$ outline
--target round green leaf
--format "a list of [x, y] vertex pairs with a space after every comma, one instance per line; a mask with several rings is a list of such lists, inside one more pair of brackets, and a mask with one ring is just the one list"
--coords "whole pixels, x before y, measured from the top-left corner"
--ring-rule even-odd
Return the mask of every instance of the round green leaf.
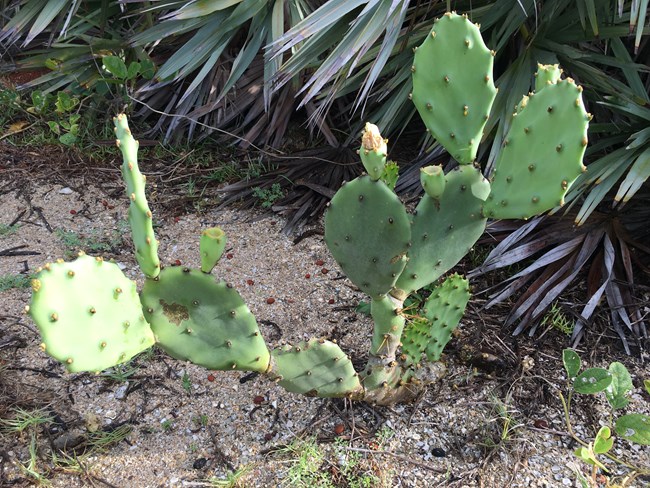
[[644, 445], [650, 445], [650, 416], [641, 414], [628, 414], [618, 418], [615, 425], [615, 432], [621, 437], [631, 442]]
[[612, 376], [610, 372], [603, 368], [589, 368], [583, 372], [574, 379], [573, 386], [576, 392], [584, 394], [592, 394], [600, 392], [606, 389], [612, 383]]
[[609, 367], [609, 370], [612, 375], [612, 382], [605, 391], [607, 400], [613, 409], [619, 409], [625, 407], [630, 401], [626, 398], [626, 393], [633, 389], [632, 379], [626, 367], [621, 362], [612, 362]]
[[126, 65], [122, 59], [116, 56], [106, 56], [102, 58], [102, 60], [105, 68], [115, 77], [120, 79], [124, 79], [128, 76], [128, 71]]
[[571, 349], [564, 349], [562, 355], [563, 363], [569, 379], [575, 378], [577, 376], [581, 366], [581, 361], [579, 356], [576, 352]]
[[607, 426], [603, 426], [599, 431], [595, 439], [593, 449], [595, 454], [602, 454], [608, 452], [612, 448], [614, 440], [611, 436], [611, 429]]

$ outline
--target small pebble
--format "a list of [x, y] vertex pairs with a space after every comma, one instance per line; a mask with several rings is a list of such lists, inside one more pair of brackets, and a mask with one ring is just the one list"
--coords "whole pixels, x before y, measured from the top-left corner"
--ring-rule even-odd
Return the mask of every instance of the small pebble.
[[446, 453], [444, 449], [440, 448], [432, 448], [431, 450], [431, 454], [436, 457], [445, 457], [446, 455]]
[[270, 298], [267, 298], [266, 303], [269, 304], [273, 304], [275, 301], [276, 300], [272, 297], [268, 297]]

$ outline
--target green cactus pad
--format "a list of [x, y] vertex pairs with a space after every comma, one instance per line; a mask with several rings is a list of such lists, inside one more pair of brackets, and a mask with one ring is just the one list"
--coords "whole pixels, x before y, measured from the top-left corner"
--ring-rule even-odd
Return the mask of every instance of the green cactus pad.
[[404, 325], [405, 319], [397, 309], [392, 297], [388, 296], [373, 299], [371, 303], [371, 314], [375, 325], [373, 335], [370, 353], [374, 355], [380, 355], [389, 350], [394, 351], [399, 343]]
[[216, 265], [224, 252], [227, 241], [227, 237], [221, 228], [217, 227], [213, 227], [205, 230], [201, 233], [200, 244], [201, 270], [205, 273], [210, 273]]
[[330, 251], [349, 279], [363, 291], [372, 297], [379, 297], [389, 292], [403, 269], [406, 261], [406, 254], [410, 240], [410, 226], [408, 214], [396, 195], [381, 181], [374, 181], [368, 176], [362, 176], [344, 185], [333, 197], [325, 217], [325, 240]]
[[460, 164], [469, 164], [475, 160], [479, 144], [497, 91], [493, 82], [493, 54], [484, 44], [479, 28], [464, 15], [460, 16], [454, 13], [448, 13], [436, 20], [430, 34], [416, 51], [412, 68], [413, 89], [411, 98], [428, 130]]
[[32, 283], [33, 293], [29, 313], [38, 327], [43, 339], [42, 346], [47, 353], [64, 364], [69, 372], [91, 371], [97, 372], [126, 361], [154, 344], [154, 336], [143, 316], [141, 305], [134, 282], [128, 279], [115, 264], [81, 254], [75, 261], [67, 263], [62, 262], [47, 264]]
[[420, 362], [422, 353], [425, 352], [429, 361], [436, 361], [440, 359], [444, 348], [451, 338], [452, 331], [456, 328], [462, 317], [470, 297], [469, 284], [467, 280], [455, 274], [448, 277], [445, 281], [434, 288], [425, 303], [423, 310], [424, 316], [413, 321], [404, 329], [402, 351], [408, 358], [410, 362], [416, 364]]
[[447, 173], [444, 193], [438, 201], [424, 195], [417, 207], [412, 220], [412, 246], [409, 250], [409, 261], [395, 286], [408, 294], [433, 282], [459, 262], [467, 253], [484, 231], [486, 221], [481, 212], [483, 201], [489, 192], [489, 185], [477, 168], [464, 164]]
[[224, 282], [215, 282], [212, 277], [199, 271], [186, 268], [174, 267], [163, 269], [158, 278], [147, 280], [141, 294], [145, 316], [149, 322], [159, 345], [172, 356], [213, 370], [236, 370], [266, 372], [270, 356], [253, 315], [236, 290], [230, 287]]
[[546, 65], [538, 64], [538, 69], [535, 75], [535, 91], [537, 92], [549, 85], [555, 84], [560, 80], [562, 72], [558, 64], [550, 65]]
[[142, 272], [147, 276], [153, 278], [157, 276], [160, 271], [160, 264], [157, 252], [158, 244], [153, 229], [152, 215], [145, 194], [145, 177], [141, 173], [138, 166], [137, 157], [138, 143], [133, 137], [129, 128], [126, 115], [121, 114], [114, 118], [116, 139], [116, 143], [123, 155], [123, 163], [121, 167], [122, 175], [126, 184], [130, 202], [128, 217], [132, 232], [132, 236], [135, 247], [135, 255]]
[[513, 119], [491, 177], [492, 191], [484, 207], [484, 213], [487, 217], [499, 219], [525, 219], [564, 204], [565, 195], [573, 181], [585, 170], [582, 161], [587, 143], [587, 130], [590, 117], [586, 112], [582, 100], [581, 89], [568, 79], [546, 86], [537, 93], [529, 96], [521, 105], [521, 110]]
[[442, 196], [446, 182], [446, 178], [441, 165], [432, 165], [420, 169], [420, 178], [421, 184], [425, 192], [428, 196], [437, 200]]
[[375, 363], [367, 365], [363, 372], [363, 376], [362, 383], [364, 388], [369, 391], [381, 388], [395, 388], [402, 382], [404, 373], [401, 364], [394, 363], [392, 364], [381, 364], [381, 362], [375, 362]]
[[329, 341], [313, 339], [307, 342], [301, 342], [295, 346], [286, 346], [272, 350], [273, 366], [270, 375], [276, 378], [280, 386], [291, 392], [321, 397], [353, 397], [360, 394], [362, 390], [358, 375], [355, 371], [351, 361], [337, 344]]
[[371, 179], [375, 181], [379, 179], [382, 175], [386, 164], [387, 148], [387, 144], [381, 135], [376, 125], [368, 123], [366, 123], [364, 132], [362, 138], [362, 145], [359, 152], [363, 165]]

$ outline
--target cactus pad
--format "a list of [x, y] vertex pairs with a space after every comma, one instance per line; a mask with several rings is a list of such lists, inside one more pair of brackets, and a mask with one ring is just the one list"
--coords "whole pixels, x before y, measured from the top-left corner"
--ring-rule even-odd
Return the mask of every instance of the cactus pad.
[[358, 376], [350, 360], [338, 345], [329, 341], [313, 339], [307, 342], [301, 342], [295, 346], [286, 346], [272, 351], [273, 361], [273, 369], [271, 373], [282, 387], [288, 391], [305, 394], [309, 396], [330, 397], [352, 397], [361, 393], [362, 389]]
[[115, 264], [81, 254], [75, 261], [67, 263], [59, 262], [46, 265], [32, 283], [33, 293], [29, 313], [38, 327], [43, 339], [42, 346], [47, 353], [64, 364], [69, 372], [92, 371], [97, 372], [128, 360], [154, 344], [154, 336], [143, 316], [140, 300], [137, 294], [135, 283], [128, 279]]
[[379, 355], [383, 354], [387, 351], [394, 351], [400, 340], [405, 321], [404, 317], [400, 314], [392, 297], [388, 296], [373, 299], [371, 303], [371, 314], [375, 324], [370, 352], [375, 355]]
[[381, 135], [376, 125], [368, 123], [366, 123], [362, 139], [362, 145], [359, 152], [363, 165], [371, 179], [375, 181], [379, 179], [382, 175], [386, 164], [387, 148], [387, 143]]
[[145, 177], [141, 173], [138, 166], [137, 157], [138, 143], [133, 137], [129, 128], [126, 115], [121, 114], [114, 118], [116, 142], [123, 155], [123, 163], [121, 167], [122, 175], [126, 183], [130, 202], [128, 217], [132, 232], [132, 237], [135, 247], [135, 253], [136, 259], [143, 273], [147, 276], [152, 278], [157, 276], [160, 271], [160, 264], [157, 252], [158, 246], [153, 229], [152, 215], [145, 194]]
[[406, 254], [410, 240], [410, 224], [405, 208], [394, 193], [381, 181], [374, 181], [368, 176], [362, 176], [344, 185], [333, 197], [325, 217], [325, 240], [330, 251], [349, 279], [363, 291], [374, 298], [389, 293], [406, 262]]
[[174, 267], [164, 269], [156, 279], [147, 280], [141, 294], [144, 312], [160, 346], [173, 357], [215, 370], [236, 370], [266, 372], [270, 356], [259, 330], [256, 320], [236, 290], [230, 287], [224, 282], [216, 283], [212, 277], [199, 271], [186, 268]]
[[205, 273], [210, 273], [221, 257], [225, 249], [227, 241], [226, 235], [220, 227], [214, 227], [205, 230], [201, 233], [200, 244], [201, 270]]
[[587, 129], [590, 116], [586, 113], [582, 100], [581, 89], [568, 79], [552, 84], [547, 84], [544, 88], [524, 99], [520, 105], [521, 109], [514, 117], [491, 176], [492, 191], [484, 207], [484, 212], [487, 217], [502, 219], [510, 218], [525, 219], [564, 204], [565, 195], [573, 181], [585, 170], [582, 161], [587, 143]]
[[409, 250], [409, 261], [395, 286], [408, 294], [433, 282], [459, 262], [467, 253], [484, 231], [486, 221], [481, 212], [483, 201], [489, 192], [489, 185], [478, 169], [467, 164], [456, 168], [447, 174], [445, 188], [440, 200], [435, 200], [426, 195], [422, 199], [417, 207], [412, 220], [412, 246]]
[[424, 316], [410, 323], [404, 331], [402, 351], [408, 358], [411, 363], [418, 364], [421, 359], [421, 354], [425, 352], [429, 361], [436, 361], [440, 359], [443, 349], [449, 341], [454, 330], [462, 317], [470, 297], [469, 284], [467, 280], [455, 274], [448, 277], [445, 281], [434, 288], [425, 303], [423, 310]]
[[460, 16], [454, 13], [448, 13], [436, 20], [430, 34], [416, 51], [412, 68], [413, 88], [411, 98], [428, 130], [460, 164], [473, 163], [497, 91], [493, 82], [493, 54], [483, 42], [479, 28], [464, 15]]

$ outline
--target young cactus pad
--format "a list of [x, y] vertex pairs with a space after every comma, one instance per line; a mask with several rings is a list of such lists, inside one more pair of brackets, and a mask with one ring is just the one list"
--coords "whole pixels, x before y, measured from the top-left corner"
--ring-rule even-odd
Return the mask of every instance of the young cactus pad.
[[524, 98], [520, 106], [520, 110], [514, 117], [491, 176], [492, 191], [484, 207], [484, 212], [487, 217], [498, 219], [525, 219], [564, 204], [564, 197], [573, 181], [585, 170], [582, 161], [587, 144], [587, 130], [590, 117], [585, 110], [582, 100], [582, 90], [570, 78], [546, 85], [536, 93]]
[[201, 269], [204, 273], [210, 273], [216, 265], [224, 252], [227, 241], [227, 237], [221, 228], [217, 227], [213, 227], [205, 230], [201, 233], [200, 243]]
[[377, 126], [366, 122], [362, 138], [362, 144], [359, 153], [364, 167], [373, 181], [378, 180], [382, 175], [386, 164], [387, 148], [387, 142], [381, 135]]
[[424, 317], [411, 323], [405, 330], [403, 338], [403, 351], [409, 358], [410, 362], [416, 364], [420, 362], [422, 352], [426, 353], [428, 361], [439, 361], [444, 348], [451, 338], [451, 334], [458, 324], [463, 315], [470, 297], [469, 282], [460, 276], [456, 274], [450, 276], [442, 283], [438, 285], [431, 291], [431, 295], [427, 298], [423, 311]]
[[160, 271], [160, 264], [157, 252], [158, 244], [153, 231], [152, 213], [149, 208], [145, 193], [145, 177], [139, 170], [137, 159], [138, 142], [134, 139], [129, 128], [126, 115], [121, 114], [114, 118], [116, 140], [116, 144], [120, 149], [123, 155], [123, 163], [121, 167], [122, 176], [127, 186], [127, 191], [130, 201], [128, 216], [132, 232], [132, 237], [135, 247], [135, 255], [141, 270], [147, 276], [152, 278], [157, 276]]
[[82, 254], [76, 261], [67, 263], [59, 262], [46, 265], [32, 284], [33, 292], [31, 304], [28, 309], [42, 336], [44, 349], [49, 355], [64, 363], [69, 372], [91, 371], [97, 372], [128, 360], [154, 344], [154, 337], [143, 316], [141, 303], [137, 293], [135, 283], [125, 277], [116, 264]]
[[230, 287], [224, 282], [216, 283], [212, 277], [198, 270], [180, 267], [164, 268], [157, 279], [147, 280], [141, 294], [145, 315], [150, 324], [159, 345], [172, 356], [213, 370], [237, 370], [264, 372], [268, 369], [270, 355], [261, 335], [255, 318], [236, 290]]
[[454, 13], [447, 13], [441, 18], [436, 20], [430, 33], [415, 53], [412, 69], [413, 88], [411, 98], [431, 135], [442, 144], [459, 163], [468, 164], [475, 160], [479, 144], [497, 91], [493, 82], [493, 54], [484, 44], [479, 28], [468, 19], [466, 15], [460, 16]]
[[305, 394], [309, 396], [330, 397], [353, 397], [361, 394], [362, 390], [358, 375], [355, 371], [351, 361], [339, 346], [329, 341], [313, 339], [307, 342], [302, 342], [294, 347], [288, 345], [281, 348], [273, 350], [274, 371], [272, 371], [280, 385], [288, 391]]

